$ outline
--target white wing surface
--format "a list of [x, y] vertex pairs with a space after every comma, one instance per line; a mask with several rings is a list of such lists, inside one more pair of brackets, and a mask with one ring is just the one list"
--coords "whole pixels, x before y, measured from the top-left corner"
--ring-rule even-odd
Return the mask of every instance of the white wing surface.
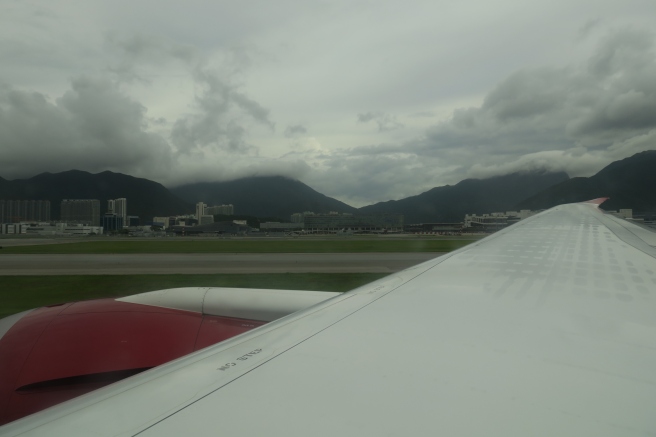
[[460, 250], [383, 279], [178, 360], [0, 428], [2, 435], [167, 436], [193, 435], [344, 436], [418, 435], [497, 436], [640, 436], [656, 434], [656, 250], [635, 225], [606, 215], [591, 204], [572, 204], [553, 208]]

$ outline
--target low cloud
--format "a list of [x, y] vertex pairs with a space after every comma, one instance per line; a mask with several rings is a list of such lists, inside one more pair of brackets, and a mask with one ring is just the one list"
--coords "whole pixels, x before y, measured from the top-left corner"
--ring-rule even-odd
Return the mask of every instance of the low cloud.
[[385, 132], [403, 128], [404, 126], [403, 124], [397, 121], [396, 117], [382, 112], [367, 112], [358, 114], [358, 123], [366, 123], [374, 121], [378, 127], [378, 132]]
[[112, 170], [135, 174], [161, 175], [170, 171], [172, 162], [171, 150], [166, 141], [158, 135], [147, 132], [146, 109], [120, 92], [116, 85], [106, 80], [81, 77], [73, 81], [70, 90], [52, 103], [47, 95], [19, 90], [6, 86], [0, 88], [0, 164], [5, 178], [28, 177], [45, 170], [53, 172], [75, 169], [94, 171]]
[[[384, 200], [419, 193], [435, 186], [455, 183], [467, 177], [484, 178], [519, 171], [536, 170], [565, 171], [571, 176], [590, 176], [611, 162], [645, 150], [656, 149], [656, 55], [654, 48], [654, 36], [651, 32], [623, 29], [610, 32], [602, 38], [595, 51], [580, 64], [559, 68], [540, 67], [520, 70], [510, 75], [487, 94], [480, 106], [456, 109], [449, 120], [438, 123], [428, 128], [424, 135], [404, 142], [369, 145], [334, 151], [318, 160], [321, 164], [316, 168], [338, 177], [330, 183], [328, 175], [320, 182], [331, 188], [326, 193], [361, 204], [367, 200]], [[359, 113], [358, 120], [362, 123], [385, 120], [385, 114], [378, 112]], [[320, 180], [321, 176], [314, 174], [313, 179]]]
[[246, 140], [248, 120], [243, 120], [244, 116], [273, 130], [274, 125], [269, 118], [269, 111], [253, 100], [225, 81], [214, 71], [198, 69], [194, 75], [197, 85], [203, 91], [195, 99], [191, 113], [176, 120], [171, 132], [171, 141], [179, 154], [202, 154], [205, 149], [226, 151], [230, 153], [247, 154], [256, 154], [258, 149]]
[[285, 130], [284, 134], [286, 138], [292, 138], [300, 136], [307, 134], [307, 130], [303, 125], [299, 124], [295, 125], [292, 125], [287, 127]]
[[[108, 72], [94, 76], [82, 76], [72, 80], [69, 89], [58, 98], [5, 85], [0, 88], [0, 163], [4, 178], [30, 177], [43, 171], [56, 172], [74, 168], [94, 172], [111, 170], [166, 182], [192, 178], [194, 165], [183, 167], [179, 163], [197, 160], [203, 168], [217, 168], [217, 156], [226, 175], [234, 171], [233, 161], [244, 167], [241, 156], [257, 159], [258, 148], [248, 141], [249, 130], [258, 125], [272, 131], [275, 126], [270, 118], [269, 111], [241, 90], [235, 78], [233, 65], [227, 65], [224, 71], [217, 67], [210, 67], [205, 59], [194, 49], [152, 37], [138, 36], [132, 38], [111, 40], [119, 57]], [[161, 117], [149, 115], [145, 106], [128, 95], [124, 89], [148, 83], [153, 71], [166, 67], [174, 68], [176, 74], [181, 72], [197, 92], [191, 96], [187, 112], [171, 121]]]
[[[566, 170], [575, 175], [588, 175], [611, 161], [613, 148], [647, 134], [656, 128], [656, 57], [653, 34], [627, 29], [610, 33], [604, 38], [590, 58], [580, 65], [563, 68], [544, 68], [523, 69], [511, 75], [488, 93], [480, 107], [466, 108], [455, 110], [450, 120], [435, 125], [427, 130], [425, 137], [408, 142], [403, 149], [425, 157], [433, 157], [462, 166], [465, 176], [507, 172], [513, 162], [512, 168], [541, 165], [553, 170]], [[656, 148], [656, 143], [641, 142], [647, 148]]]
[[583, 40], [587, 38], [594, 30], [598, 28], [601, 22], [600, 18], [593, 18], [595, 19], [590, 19], [579, 29], [577, 37], [579, 40]]
[[173, 121], [169, 138], [178, 155], [194, 155], [202, 159], [208, 152], [221, 151], [233, 154], [246, 154], [255, 155], [259, 152], [256, 146], [248, 142], [248, 133], [253, 124], [263, 126], [273, 132], [275, 125], [270, 118], [270, 111], [245, 93], [239, 84], [238, 77], [250, 61], [242, 48], [226, 49], [217, 54], [218, 62], [211, 63], [209, 58], [194, 47], [173, 42], [154, 35], [138, 34], [126, 37], [108, 33], [106, 43], [116, 55], [116, 61], [108, 70], [115, 74], [118, 83], [136, 83], [149, 84], [152, 77], [158, 78], [160, 70], [165, 69], [171, 74], [177, 74], [192, 82], [195, 93], [186, 113]]
[[109, 32], [105, 34], [105, 44], [110, 52], [116, 54], [116, 61], [106, 69], [114, 74], [117, 82], [130, 83], [138, 82], [142, 84], [151, 84], [151, 67], [164, 68], [170, 68], [172, 62], [176, 62], [186, 66], [193, 66], [203, 61], [204, 57], [195, 47], [176, 43], [154, 35], [144, 34], [136, 34], [128, 36], [124, 36]]

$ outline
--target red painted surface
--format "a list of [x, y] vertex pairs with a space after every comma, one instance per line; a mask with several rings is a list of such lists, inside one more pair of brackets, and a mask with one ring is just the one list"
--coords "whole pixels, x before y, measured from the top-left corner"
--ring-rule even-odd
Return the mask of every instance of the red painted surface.
[[582, 203], [589, 203], [593, 204], [600, 205], [606, 201], [607, 200], [609, 200], [609, 197], [604, 197], [600, 198], [589, 200]]
[[14, 408], [9, 403], [16, 387], [16, 382], [36, 342], [53, 318], [69, 305], [39, 308], [22, 317], [0, 340], [0, 425], [20, 417], [25, 414], [18, 415], [13, 412]]
[[38, 309], [24, 316], [0, 340], [0, 424], [6, 423], [77, 396], [197, 350], [260, 326], [265, 322], [210, 316], [203, 316], [199, 313], [120, 302], [109, 298]]

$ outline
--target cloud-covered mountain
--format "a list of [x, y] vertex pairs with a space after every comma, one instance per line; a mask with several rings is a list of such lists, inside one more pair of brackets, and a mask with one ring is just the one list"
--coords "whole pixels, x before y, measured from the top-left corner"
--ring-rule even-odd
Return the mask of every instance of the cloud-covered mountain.
[[542, 172], [530, 172], [528, 173], [516, 173], [484, 179], [466, 179], [453, 186], [448, 186], [437, 187], [418, 195], [395, 201], [382, 202], [358, 209], [363, 213], [399, 213], [404, 214], [406, 223], [437, 222], [459, 222], [463, 220], [465, 214], [477, 214], [509, 210], [521, 200], [543, 190], [548, 187], [568, 179], [568, 174], [561, 172], [554, 173]]
[[466, 179], [455, 185], [435, 187], [423, 193], [398, 200], [377, 203], [357, 209], [336, 199], [323, 195], [300, 181], [280, 176], [267, 176], [244, 178], [231, 181], [189, 184], [168, 190], [156, 182], [116, 173], [106, 172], [95, 174], [74, 170], [55, 174], [44, 173], [29, 179], [8, 181], [0, 177], [0, 199], [43, 199], [51, 201], [53, 220], [59, 217], [60, 200], [67, 198], [92, 198], [101, 200], [101, 213], [106, 209], [106, 200], [121, 197], [128, 198], [128, 214], [140, 216], [144, 222], [151, 220], [153, 216], [192, 213], [194, 203], [201, 201], [209, 205], [234, 204], [236, 214], [263, 217], [276, 217], [287, 221], [292, 213], [307, 211], [322, 213], [332, 211], [351, 213], [399, 213], [405, 215], [405, 223], [434, 222], [460, 222], [467, 213], [485, 213], [521, 209], [544, 209], [558, 204], [582, 201], [598, 197], [611, 197], [602, 207], [606, 209], [632, 208], [637, 212], [656, 212], [656, 171], [656, 151], [645, 151], [628, 158], [614, 162], [590, 178], [569, 178], [566, 173], [539, 171], [516, 173], [484, 179]]
[[642, 152], [625, 159], [613, 162], [593, 176], [588, 178], [580, 177], [571, 179], [558, 184], [523, 201], [518, 204], [518, 208], [537, 209], [545, 209], [559, 204], [583, 201], [601, 197], [611, 197], [601, 207], [607, 210], [616, 210], [622, 208], [632, 208], [636, 212], [640, 213], [656, 211], [656, 150]]
[[310, 211], [317, 213], [327, 213], [331, 211], [354, 213], [356, 209], [335, 199], [325, 196], [299, 181], [280, 176], [258, 177], [244, 178], [232, 181], [189, 184], [171, 189], [174, 194], [187, 201], [193, 203], [202, 201], [209, 205], [234, 204], [236, 214], [263, 217], [278, 217], [284, 220], [289, 220], [290, 215], [297, 212]]

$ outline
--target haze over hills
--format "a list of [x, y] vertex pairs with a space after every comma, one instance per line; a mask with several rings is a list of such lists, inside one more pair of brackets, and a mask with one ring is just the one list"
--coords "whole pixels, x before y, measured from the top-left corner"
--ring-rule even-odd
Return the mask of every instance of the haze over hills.
[[606, 210], [617, 210], [621, 208], [631, 208], [637, 213], [656, 212], [656, 150], [649, 150], [637, 154], [625, 159], [613, 162], [594, 175], [588, 178], [582, 177], [573, 178], [555, 185], [518, 203], [516, 208], [531, 209], [545, 209], [564, 203], [578, 202], [601, 197], [611, 198], [600, 206]]
[[43, 173], [28, 179], [8, 181], [0, 178], [0, 199], [12, 200], [51, 200], [51, 216], [54, 220], [60, 217], [60, 203], [62, 199], [99, 199], [101, 215], [106, 212], [107, 200], [124, 197], [128, 199], [127, 204], [128, 214], [139, 216], [143, 222], [151, 221], [153, 216], [162, 215], [169, 215], [189, 213], [193, 211], [194, 207], [173, 195], [163, 186], [157, 182], [109, 171], [93, 174], [84, 171], [72, 170], [55, 174], [49, 173]]
[[236, 213], [261, 217], [278, 217], [284, 220], [289, 220], [290, 215], [297, 212], [310, 211], [317, 213], [326, 213], [333, 211], [344, 213], [356, 213], [357, 209], [333, 198], [321, 194], [300, 181], [291, 179], [281, 176], [269, 176], [265, 177], [252, 177], [223, 182], [198, 183], [181, 186], [171, 189], [172, 193], [191, 203], [204, 202], [209, 205], [234, 204]]
[[405, 215], [405, 223], [448, 222], [461, 222], [466, 214], [474, 213], [478, 214], [511, 210], [518, 202], [547, 188], [568, 179], [568, 175], [563, 172], [552, 173], [544, 172], [526, 172], [494, 177], [487, 179], [466, 179], [453, 186], [448, 186], [437, 187], [418, 195], [395, 201], [382, 202], [360, 208], [358, 212], [369, 213], [400, 213]]

